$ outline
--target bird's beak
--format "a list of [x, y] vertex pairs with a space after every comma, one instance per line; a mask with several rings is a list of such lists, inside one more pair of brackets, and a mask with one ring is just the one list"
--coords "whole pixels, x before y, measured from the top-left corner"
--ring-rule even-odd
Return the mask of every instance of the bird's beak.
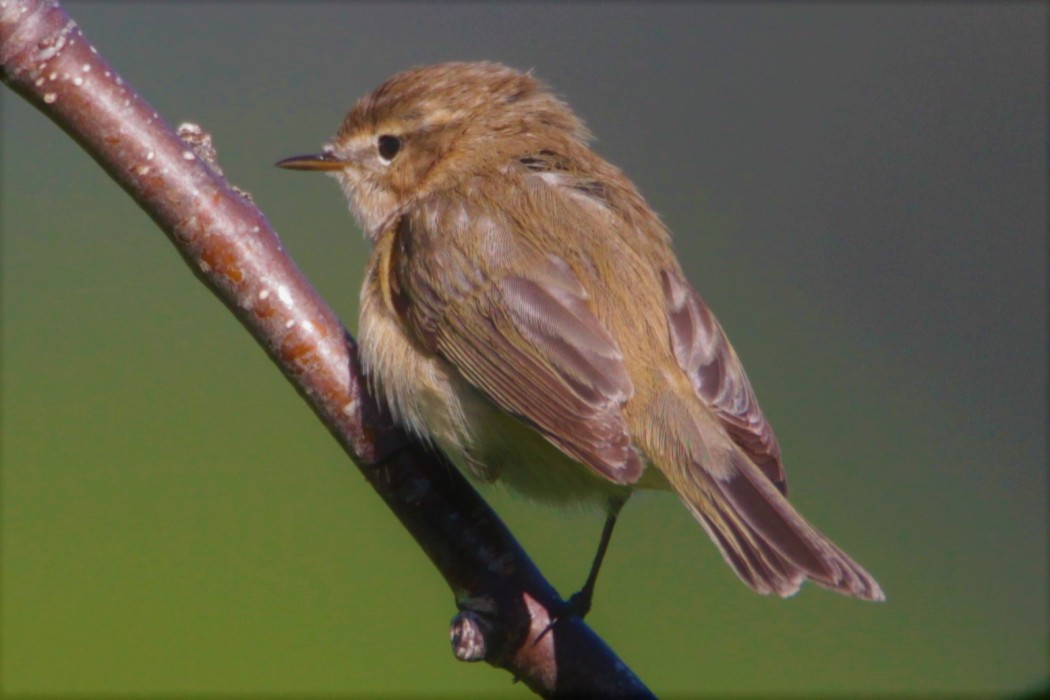
[[349, 162], [339, 158], [333, 153], [326, 151], [320, 154], [295, 156], [281, 160], [274, 165], [278, 167], [287, 169], [307, 171], [331, 171], [342, 170], [348, 166]]

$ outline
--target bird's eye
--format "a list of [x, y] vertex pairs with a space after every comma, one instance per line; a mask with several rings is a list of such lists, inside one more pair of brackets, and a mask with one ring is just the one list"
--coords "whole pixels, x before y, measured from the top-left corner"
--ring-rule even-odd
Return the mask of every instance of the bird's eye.
[[386, 163], [390, 163], [396, 156], [400, 150], [402, 145], [401, 139], [392, 135], [380, 135], [377, 142], [379, 157]]

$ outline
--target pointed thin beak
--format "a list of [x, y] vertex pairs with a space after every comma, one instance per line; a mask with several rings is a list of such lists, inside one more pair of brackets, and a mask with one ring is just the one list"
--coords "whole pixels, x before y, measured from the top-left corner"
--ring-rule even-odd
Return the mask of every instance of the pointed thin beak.
[[324, 152], [320, 154], [295, 156], [281, 160], [274, 165], [286, 169], [308, 171], [330, 171], [341, 170], [348, 166], [349, 162], [341, 159], [329, 152]]

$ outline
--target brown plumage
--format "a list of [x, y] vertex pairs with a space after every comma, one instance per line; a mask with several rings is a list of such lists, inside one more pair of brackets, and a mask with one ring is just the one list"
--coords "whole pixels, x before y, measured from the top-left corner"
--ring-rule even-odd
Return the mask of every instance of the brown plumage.
[[790, 596], [807, 579], [839, 592], [874, 601], [884, 597], [875, 580], [807, 522], [789, 505], [779, 446], [734, 351], [714, 316], [687, 281], [673, 252], [667, 230], [624, 174], [588, 149], [589, 134], [579, 119], [532, 76], [490, 63], [453, 63], [414, 69], [396, 76], [354, 106], [324, 154], [282, 160], [282, 167], [330, 171], [341, 183], [358, 222], [375, 244], [363, 287], [360, 328], [362, 358], [374, 390], [401, 424], [441, 449], [464, 471], [483, 481], [501, 480], [531, 497], [554, 502], [596, 502], [615, 511], [634, 487], [675, 490], [743, 581], [759, 592]]

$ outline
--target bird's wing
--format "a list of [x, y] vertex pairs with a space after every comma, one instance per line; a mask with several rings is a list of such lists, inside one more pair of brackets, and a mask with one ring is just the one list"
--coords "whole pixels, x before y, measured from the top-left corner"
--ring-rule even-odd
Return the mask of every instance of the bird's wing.
[[742, 366], [719, 323], [698, 294], [678, 272], [665, 270], [661, 273], [672, 345], [677, 360], [690, 378], [699, 397], [713, 410], [732, 438], [782, 493], [786, 493], [786, 477], [777, 440], [759, 405]]
[[[392, 273], [397, 285], [393, 304], [406, 325], [421, 344], [445, 358], [473, 385], [497, 405], [535, 428], [561, 450], [615, 483], [628, 484], [637, 481], [644, 467], [631, 444], [621, 407], [635, 392], [617, 343], [592, 311], [588, 293], [565, 260], [530, 250], [504, 225], [467, 204], [435, 200], [402, 218], [397, 231], [398, 239]], [[511, 272], [503, 265], [511, 252], [530, 261], [525, 271]], [[469, 233], [458, 227], [473, 227]]]

